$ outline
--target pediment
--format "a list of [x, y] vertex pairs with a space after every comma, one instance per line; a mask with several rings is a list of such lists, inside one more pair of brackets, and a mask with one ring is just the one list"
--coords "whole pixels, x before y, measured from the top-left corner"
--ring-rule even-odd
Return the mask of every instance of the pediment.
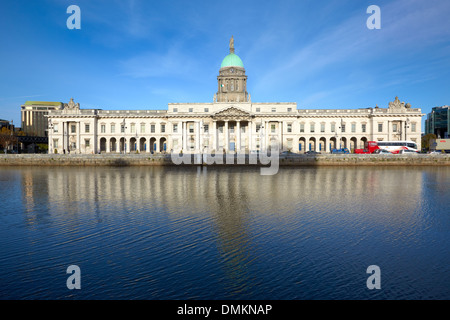
[[250, 118], [251, 114], [248, 112], [237, 107], [233, 106], [232, 106], [225, 109], [219, 111], [214, 114], [214, 117], [219, 118]]

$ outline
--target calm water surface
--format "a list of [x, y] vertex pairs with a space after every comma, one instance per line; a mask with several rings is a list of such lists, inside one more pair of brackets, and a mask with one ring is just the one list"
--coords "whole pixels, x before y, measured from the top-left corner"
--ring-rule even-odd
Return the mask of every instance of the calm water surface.
[[[450, 299], [450, 168], [385, 168], [381, 167], [339, 168], [282, 168], [276, 176], [261, 176], [259, 169], [245, 168], [141, 168], [0, 168], [0, 299]], [[74, 264], [81, 268], [81, 290], [69, 291], [66, 286], [66, 267]], [[366, 268], [377, 264], [381, 269], [381, 290], [368, 290]]]

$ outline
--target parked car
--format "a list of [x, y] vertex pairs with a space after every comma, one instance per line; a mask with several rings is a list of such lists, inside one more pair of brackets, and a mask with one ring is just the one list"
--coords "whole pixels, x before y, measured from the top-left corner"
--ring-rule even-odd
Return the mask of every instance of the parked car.
[[373, 154], [392, 154], [392, 153], [386, 150], [382, 149], [378, 149], [374, 151]]
[[417, 153], [416, 151], [404, 149], [405, 150], [401, 150], [400, 149], [399, 154], [417, 154]]
[[436, 151], [430, 151], [429, 154], [442, 154], [442, 152], [438, 151], [434, 150]]
[[305, 154], [311, 155], [315, 155], [322, 154], [320, 152], [312, 151], [309, 151], [305, 152]]
[[348, 148], [343, 148], [341, 149], [333, 149], [331, 153], [334, 154], [349, 154], [350, 152]]

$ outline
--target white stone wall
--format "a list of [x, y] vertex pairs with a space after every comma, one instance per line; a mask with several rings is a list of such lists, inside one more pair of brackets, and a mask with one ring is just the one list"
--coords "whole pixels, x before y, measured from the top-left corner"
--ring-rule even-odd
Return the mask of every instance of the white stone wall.
[[[390, 109], [298, 110], [295, 103], [186, 103], [184, 104], [169, 104], [168, 111], [127, 111], [79, 110], [72, 114], [68, 112], [50, 113], [49, 120], [55, 129], [49, 129], [49, 152], [53, 153], [55, 149], [61, 154], [64, 150], [82, 154], [100, 153], [169, 152], [173, 150], [183, 150], [183, 152], [199, 152], [207, 148], [216, 150], [224, 148], [227, 152], [233, 142], [238, 147], [239, 139], [242, 152], [256, 150], [258, 144], [268, 146], [272, 137], [282, 142], [281, 149], [295, 152], [304, 152], [310, 149], [328, 153], [334, 147], [363, 148], [365, 141], [385, 141], [408, 140], [416, 142], [420, 150], [422, 116], [420, 109], [405, 109], [395, 113]], [[222, 125], [224, 131], [228, 125], [229, 135], [217, 132]], [[236, 119], [242, 129], [238, 135]], [[262, 126], [261, 132], [257, 132], [257, 126]], [[208, 133], [204, 132], [205, 125], [208, 125]], [[122, 124], [126, 125], [123, 133], [121, 130]], [[232, 133], [231, 129], [232, 125], [236, 125]], [[345, 124], [345, 133], [341, 126]], [[72, 134], [72, 126], [76, 127]], [[405, 137], [405, 124], [407, 125]]]

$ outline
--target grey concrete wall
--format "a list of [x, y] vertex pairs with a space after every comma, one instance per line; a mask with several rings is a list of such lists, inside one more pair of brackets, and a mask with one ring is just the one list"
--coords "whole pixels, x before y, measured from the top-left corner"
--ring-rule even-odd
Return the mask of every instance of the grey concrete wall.
[[[108, 154], [102, 155], [70, 155], [24, 154], [15, 155], [11, 154], [5, 155], [0, 155], [0, 166], [155, 166], [174, 165], [171, 160], [170, 155], [146, 155], [142, 154], [124, 155], [117, 154], [117, 155]], [[438, 154], [434, 155], [424, 154], [398, 155], [370, 155], [342, 154], [340, 155], [322, 155], [310, 156], [306, 155], [284, 156], [280, 156], [279, 160], [280, 166], [355, 166], [388, 165], [405, 166], [409, 165], [424, 166], [446, 166], [450, 165], [450, 154]], [[192, 164], [194, 164], [193, 156], [192, 158]], [[235, 159], [234, 163], [238, 163]]]

